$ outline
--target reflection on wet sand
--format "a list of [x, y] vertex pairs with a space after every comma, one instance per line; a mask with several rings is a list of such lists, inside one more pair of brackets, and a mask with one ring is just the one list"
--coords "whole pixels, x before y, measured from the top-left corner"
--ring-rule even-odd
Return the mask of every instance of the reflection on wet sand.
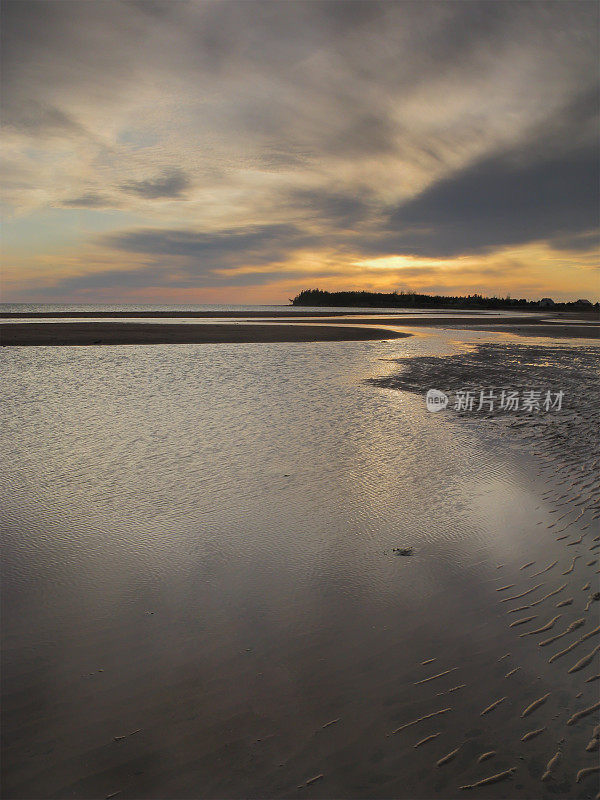
[[[410, 338], [394, 342], [276, 345], [184, 346], [175, 354], [167, 348], [18, 349], [3, 388], [8, 415], [7, 538], [4, 569], [5, 791], [6, 797], [347, 797], [454, 798], [466, 791], [480, 797], [592, 797], [597, 733], [596, 647], [583, 644], [598, 633], [593, 564], [581, 556], [595, 540], [598, 505], [596, 407], [585, 401], [598, 369], [594, 347], [458, 342], [452, 339]], [[562, 415], [428, 414], [422, 396], [428, 387], [561, 385], [569, 398]], [[18, 425], [10, 419], [23, 397], [30, 398]], [[402, 373], [391, 374], [389, 357], [402, 355]], [[399, 544], [413, 552], [409, 559], [394, 556]], [[556, 541], [557, 516], [568, 538]]]

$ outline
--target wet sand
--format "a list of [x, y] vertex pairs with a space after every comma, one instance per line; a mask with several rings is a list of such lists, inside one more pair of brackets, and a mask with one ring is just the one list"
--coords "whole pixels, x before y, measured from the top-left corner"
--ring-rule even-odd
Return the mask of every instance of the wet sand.
[[[7, 320], [38, 319], [49, 316], [38, 313], [20, 315], [0, 314], [8, 322], [0, 323], [0, 345], [6, 346], [116, 345], [137, 344], [291, 342], [368, 340], [408, 336], [413, 327], [448, 328], [492, 331], [531, 337], [574, 338], [600, 338], [600, 324], [563, 321], [550, 323], [545, 316], [514, 317], [493, 315], [456, 316], [451, 314], [405, 316], [389, 313], [383, 316], [332, 314], [323, 315], [303, 312], [233, 313], [127, 312], [105, 313], [78, 312], [51, 315], [51, 319], [95, 317], [94, 321], [58, 322], [24, 322]], [[146, 318], [207, 318], [240, 319], [235, 323], [164, 323], [105, 321], [95, 321], [108, 317], [116, 320]], [[264, 319], [264, 323], [244, 324], [245, 320]], [[285, 319], [285, 324], [267, 321]]]
[[324, 325], [234, 324], [191, 324], [99, 322], [75, 322], [71, 323], [13, 323], [0, 325], [0, 342], [2, 346], [136, 345], [210, 343], [297, 342], [370, 340], [407, 337], [408, 333], [372, 327], [353, 327], [349, 325], [328, 326]]
[[[4, 756], [6, 797], [231, 798], [458, 798], [593, 798], [596, 792], [598, 667], [597, 553], [599, 544], [598, 407], [589, 401], [597, 382], [597, 347], [497, 343], [473, 347], [457, 356], [401, 358], [368, 389], [402, 398], [406, 416], [420, 412], [411, 402], [432, 386], [450, 390], [466, 386], [549, 387], [566, 391], [564, 414], [484, 414], [450, 418], [424, 412], [420, 433], [451, 426], [450, 447], [460, 452], [460, 441], [481, 439], [481, 447], [457, 481], [461, 458], [449, 462], [452, 470], [438, 485], [432, 478], [444, 468], [444, 455], [420, 440], [412, 474], [401, 472], [411, 440], [394, 442], [393, 454], [371, 448], [389, 415], [369, 416], [344, 439], [365, 442], [337, 475], [329, 495], [326, 469], [315, 486], [306, 480], [311, 463], [282, 468], [276, 455], [285, 445], [261, 449], [251, 470], [231, 452], [239, 511], [212, 540], [209, 536], [214, 515], [228, 512], [215, 503], [195, 526], [191, 579], [178, 592], [176, 580], [190, 565], [172, 548], [183, 527], [166, 519], [153, 549], [173, 555], [171, 577], [156, 566], [135, 583], [136, 569], [150, 535], [135, 544], [120, 593], [112, 586], [113, 573], [99, 560], [98, 611], [87, 583], [83, 594], [89, 619], [72, 625], [43, 620], [34, 648], [9, 640], [12, 656], [4, 705], [8, 730]], [[118, 493], [122, 464], [129, 452], [139, 453], [128, 489], [135, 490], [150, 441], [170, 432], [168, 415], [158, 414], [153, 427], [119, 449], [117, 435], [92, 463], [94, 478], [105, 475], [99, 498], [87, 486], [85, 503], [70, 493], [77, 482], [77, 439], [67, 451], [68, 504], [54, 536], [27, 552], [34, 561], [43, 544], [51, 554], [56, 541], [80, 541], [62, 534], [79, 512], [85, 520], [80, 551], [121, 553], [139, 496]], [[271, 572], [266, 569], [282, 541], [300, 541], [303, 528], [318, 529], [323, 516], [325, 533], [306, 561], [296, 561], [292, 546]], [[148, 487], [158, 516], [193, 503], [176, 493], [190, 471], [187, 460], [175, 483]], [[368, 467], [372, 481], [340, 532], [334, 526], [343, 506], [326, 516], [335, 495], [359, 493]], [[498, 443], [515, 455], [515, 480], [533, 511], [517, 514], [518, 502], [498, 482], [510, 465]], [[481, 548], [475, 535], [461, 552], [460, 536], [474, 522], [460, 510], [470, 502], [480, 514]], [[451, 534], [436, 545], [447, 552], [449, 571], [441, 572], [440, 550], [429, 545], [437, 513]], [[51, 563], [50, 594], [63, 586], [70, 609], [71, 584], [62, 571], [66, 558]], [[86, 373], [65, 353], [75, 397], [84, 393], [78, 415], [94, 400], [76, 380]], [[34, 619], [46, 609], [45, 561], [30, 599]], [[56, 420], [58, 436], [70, 435], [63, 398], [52, 414], [45, 405], [44, 426]], [[119, 515], [95, 534], [91, 509], [111, 508], [117, 493]], [[164, 410], [174, 414], [174, 400], [199, 371], [196, 363], [181, 382], [168, 387]], [[322, 440], [324, 416], [309, 417], [314, 398], [294, 408]], [[361, 583], [353, 584], [343, 558], [358, 545]], [[314, 518], [302, 508], [298, 525], [293, 522], [295, 497], [315, 496]], [[122, 370], [135, 398], [149, 369]], [[276, 462], [260, 493], [250, 480], [269, 458]], [[496, 543], [509, 529], [513, 544], [499, 562], [492, 560]], [[7, 610], [18, 630], [29, 605], [21, 598]], [[258, 573], [257, 598], [239, 588], [252, 571]], [[110, 382], [119, 403], [109, 414], [111, 428], [128, 405]], [[247, 528], [258, 519], [261, 537], [254, 553]], [[213, 457], [210, 449], [194, 481], [203, 484]], [[319, 577], [318, 553], [330, 553], [329, 571]], [[269, 538], [269, 523], [280, 511], [285, 523]], [[234, 564], [240, 564], [234, 592], [226, 579]], [[218, 485], [233, 481], [224, 458]], [[53, 369], [60, 368], [61, 351], [51, 350]], [[469, 469], [489, 485], [469, 484]], [[415, 548], [412, 556], [394, 554], [404, 544]], [[190, 459], [183, 437], [176, 457]], [[278, 595], [284, 577], [290, 580], [290, 594]], [[324, 446], [328, 468], [337, 450]], [[89, 351], [91, 369], [100, 363], [97, 352]], [[290, 391], [278, 372], [274, 387]], [[231, 394], [233, 412], [246, 407]], [[243, 533], [232, 548], [230, 541], [238, 527]], [[169, 363], [165, 376], [183, 373]], [[378, 595], [381, 582], [390, 586], [389, 594]], [[86, 422], [102, 419], [103, 408]], [[164, 441], [154, 457], [164, 458]], [[441, 588], [428, 595], [428, 582]], [[395, 343], [398, 350], [417, 340]]]

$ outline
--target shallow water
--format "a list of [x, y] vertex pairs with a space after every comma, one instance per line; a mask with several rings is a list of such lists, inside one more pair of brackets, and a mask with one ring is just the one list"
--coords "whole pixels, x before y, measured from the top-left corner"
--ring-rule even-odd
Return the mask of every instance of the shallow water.
[[[512, 574], [526, 559], [549, 563], [555, 537], [531, 535], [553, 499], [539, 500], [545, 478], [511, 442], [451, 416], [427, 413], [421, 396], [367, 383], [395, 371], [397, 356], [456, 353], [485, 338], [481, 333], [424, 331], [409, 339], [384, 342], [14, 348], [3, 352], [4, 474], [3, 630], [4, 792], [6, 797], [160, 797], [334, 796], [341, 797], [451, 797], [474, 773], [468, 761], [433, 775], [434, 762], [460, 742], [475, 753], [505, 744], [503, 757], [485, 775], [510, 767], [521, 752], [512, 735], [510, 707], [490, 728], [479, 716], [508, 667], [496, 660], [515, 645], [498, 598], [499, 565]], [[557, 715], [569, 709], [567, 684], [542, 672], [542, 660], [523, 655], [518, 685], [524, 696], [553, 680]], [[392, 736], [397, 727], [448, 702], [435, 694], [466, 683], [465, 698], [435, 727]], [[484, 789], [482, 796], [531, 796], [536, 764], [546, 753], [534, 745], [534, 764], [514, 783]], [[417, 680], [448, 668], [449, 675], [416, 689]], [[441, 740], [414, 750], [416, 740], [437, 731]], [[397, 557], [391, 550], [413, 546], [413, 557]]]

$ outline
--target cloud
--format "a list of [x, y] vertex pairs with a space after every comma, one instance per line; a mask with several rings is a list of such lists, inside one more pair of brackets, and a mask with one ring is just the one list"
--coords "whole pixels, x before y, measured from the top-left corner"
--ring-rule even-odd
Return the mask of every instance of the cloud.
[[122, 184], [120, 188], [125, 192], [134, 194], [146, 199], [155, 199], [164, 198], [173, 199], [180, 198], [190, 186], [190, 179], [183, 171], [174, 169], [170, 171], [166, 171], [154, 178]]
[[93, 192], [89, 192], [77, 197], [75, 197], [62, 200], [61, 205], [68, 208], [102, 208], [112, 206], [112, 204], [107, 197]]
[[434, 255], [446, 255], [487, 250], [510, 244], [578, 235], [596, 227], [598, 222], [600, 171], [596, 146], [577, 151], [524, 162], [521, 153], [515, 152], [484, 159], [433, 185], [416, 198], [400, 206], [390, 217], [390, 226], [400, 233], [398, 243], [407, 250]]
[[[96, 248], [95, 255], [135, 252], [163, 258], [164, 276], [199, 259], [215, 270], [279, 265], [283, 275], [308, 248], [316, 261], [408, 254], [430, 256], [488, 252], [518, 243], [553, 241], [556, 247], [579, 252], [594, 247], [597, 159], [597, 4], [586, 2], [396, 2], [323, 0], [317, 3], [128, 1], [49, 3], [9, 0], [4, 5], [2, 32], [2, 84], [7, 170], [5, 202], [40, 232], [22, 239], [24, 250], [35, 240], [41, 253], [49, 246], [42, 222], [45, 209], [65, 207], [64, 248]], [[68, 208], [94, 208], [113, 232], [87, 241], [69, 227]], [[51, 242], [62, 226], [58, 218]]]
[[244, 263], [252, 263], [262, 259], [266, 263], [281, 257], [287, 257], [291, 251], [314, 244], [315, 240], [293, 225], [277, 225], [254, 226], [238, 229], [227, 229], [209, 233], [187, 230], [144, 229], [125, 231], [106, 235], [100, 238], [100, 242], [114, 249], [130, 252], [177, 257], [182, 256], [195, 259], [202, 258], [211, 258], [214, 265], [229, 264], [231, 255]]
[[320, 189], [299, 189], [290, 190], [282, 199], [291, 213], [301, 215], [319, 224], [327, 226], [331, 229], [343, 231], [356, 225], [367, 218], [370, 213], [369, 209], [368, 198], [359, 196], [355, 193], [338, 192]]

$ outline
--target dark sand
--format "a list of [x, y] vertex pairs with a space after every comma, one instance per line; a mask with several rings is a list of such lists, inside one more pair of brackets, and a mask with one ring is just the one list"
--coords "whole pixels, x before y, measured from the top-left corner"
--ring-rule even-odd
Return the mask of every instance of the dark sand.
[[[410, 332], [401, 332], [397, 328], [438, 327], [493, 331], [528, 336], [563, 338], [600, 338], [600, 324], [593, 322], [568, 321], [550, 322], [546, 316], [515, 317], [474, 314], [470, 316], [433, 315], [405, 316], [387, 313], [383, 316], [360, 316], [360, 327], [340, 321], [346, 313], [327, 312], [327, 316], [312, 312], [257, 312], [243, 313], [210, 312], [206, 313], [160, 312], [125, 312], [107, 313], [78, 312], [51, 315], [89, 320], [78, 322], [13, 322], [0, 324], [0, 342], [3, 346], [58, 345], [206, 343], [288, 342], [367, 340], [408, 336]], [[170, 319], [183, 317], [240, 319], [239, 323], [199, 323], [185, 324], [121, 322], [117, 321], [98, 322], [88, 318], [135, 319], [148, 317]], [[25, 315], [1, 314], [1, 318], [38, 319], [48, 315], [34, 313]], [[285, 324], [267, 321], [262, 324], [244, 325], [244, 319], [285, 319]], [[315, 315], [320, 320], [314, 325]]]
[[0, 325], [0, 343], [4, 346], [101, 345], [212, 343], [295, 342], [365, 340], [406, 337], [411, 334], [371, 327], [308, 325], [301, 326], [272, 324], [189, 324], [106, 322], [76, 322], [72, 323], [13, 323]]

